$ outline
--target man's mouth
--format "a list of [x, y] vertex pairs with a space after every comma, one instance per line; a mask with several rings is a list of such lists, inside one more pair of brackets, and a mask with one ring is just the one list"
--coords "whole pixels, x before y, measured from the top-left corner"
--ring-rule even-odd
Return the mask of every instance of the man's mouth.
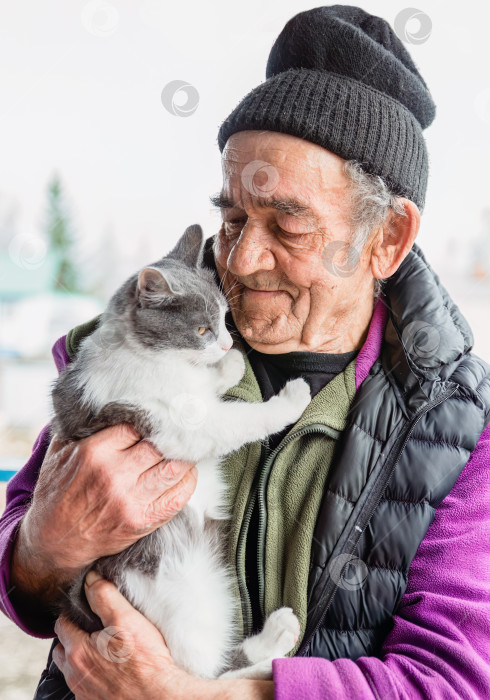
[[285, 293], [284, 290], [273, 290], [257, 289], [248, 287], [243, 284], [242, 294], [244, 294], [246, 298], [253, 299], [265, 299], [270, 298], [276, 295]]

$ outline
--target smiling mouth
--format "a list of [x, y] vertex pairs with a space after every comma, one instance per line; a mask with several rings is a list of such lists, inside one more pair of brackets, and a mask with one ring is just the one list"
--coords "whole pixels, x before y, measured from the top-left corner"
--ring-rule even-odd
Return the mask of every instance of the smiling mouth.
[[259, 289], [248, 286], [242, 282], [238, 281], [235, 277], [234, 283], [231, 285], [230, 294], [225, 295], [236, 302], [239, 298], [256, 301], [271, 299], [276, 296], [283, 294], [290, 294], [289, 292], [283, 289]]
[[243, 286], [242, 293], [248, 297], [257, 299], [264, 298], [269, 298], [275, 295], [280, 294], [285, 294], [284, 290], [262, 290], [254, 289], [249, 287]]

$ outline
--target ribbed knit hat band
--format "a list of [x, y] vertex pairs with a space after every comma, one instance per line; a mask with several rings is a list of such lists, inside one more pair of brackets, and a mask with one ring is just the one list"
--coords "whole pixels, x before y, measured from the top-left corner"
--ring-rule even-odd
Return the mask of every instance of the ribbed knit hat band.
[[432, 122], [436, 108], [424, 82], [403, 45], [385, 20], [370, 15], [358, 7], [335, 5], [299, 13], [287, 23], [271, 50], [267, 67], [267, 80], [249, 93], [222, 124], [217, 138], [221, 152], [231, 134], [245, 130], [267, 130], [290, 134], [317, 144], [347, 160], [356, 159], [366, 172], [380, 175], [395, 194], [407, 197], [423, 210], [428, 174], [428, 156], [422, 130]]

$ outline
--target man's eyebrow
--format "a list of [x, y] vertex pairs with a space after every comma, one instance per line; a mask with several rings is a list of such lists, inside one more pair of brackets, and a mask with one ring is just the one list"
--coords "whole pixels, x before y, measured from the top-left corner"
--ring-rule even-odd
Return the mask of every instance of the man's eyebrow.
[[[295, 216], [300, 216], [315, 223], [319, 221], [318, 217], [309, 205], [301, 202], [294, 197], [280, 198], [273, 196], [269, 197], [254, 197], [254, 201], [259, 208], [273, 208], [288, 215]], [[234, 203], [232, 199], [224, 193], [221, 192], [210, 197], [210, 201], [212, 205], [220, 209], [230, 209], [240, 205]]]

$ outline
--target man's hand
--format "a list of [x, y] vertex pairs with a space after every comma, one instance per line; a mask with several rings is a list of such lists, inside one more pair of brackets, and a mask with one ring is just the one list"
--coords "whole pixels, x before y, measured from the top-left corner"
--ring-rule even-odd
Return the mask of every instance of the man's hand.
[[[85, 589], [87, 597], [92, 609], [102, 620], [104, 630], [89, 635], [61, 616], [56, 623], [55, 630], [60, 642], [53, 651], [53, 659], [62, 672], [69, 687], [79, 700], [105, 700], [112, 697], [120, 700], [180, 698], [192, 698], [189, 692], [193, 679], [174, 664], [160, 632], [124, 598], [113, 584], [100, 578], [95, 572], [89, 572]], [[164, 694], [166, 684], [172, 689], [172, 693]], [[177, 694], [177, 690], [182, 691], [181, 695]]]
[[168, 521], [187, 503], [196, 486], [196, 471], [191, 463], [166, 460], [128, 424], [121, 424], [106, 429], [77, 442], [61, 443], [55, 438], [50, 445], [41, 469], [31, 505], [22, 522], [15, 545], [11, 577], [15, 597], [19, 596], [27, 603], [34, 598], [48, 606], [61, 596], [61, 588], [75, 578], [80, 571], [101, 556], [117, 553]]
[[89, 635], [61, 616], [56, 623], [55, 630], [60, 642], [53, 651], [53, 659], [64, 675], [68, 685], [78, 700], [203, 700], [224, 700], [228, 699], [273, 700], [273, 685], [272, 681], [230, 680], [205, 680], [193, 677], [175, 665], [163, 638], [157, 628], [130, 605], [113, 584], [101, 578], [94, 572], [89, 572], [85, 588], [89, 604], [102, 621], [105, 630]]

